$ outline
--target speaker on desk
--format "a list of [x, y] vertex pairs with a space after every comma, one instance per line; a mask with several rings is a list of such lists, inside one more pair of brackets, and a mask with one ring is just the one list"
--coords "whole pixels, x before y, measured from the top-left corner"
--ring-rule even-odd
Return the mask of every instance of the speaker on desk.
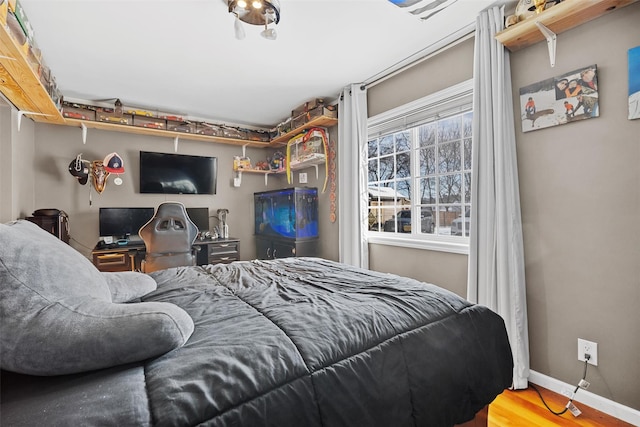
[[34, 211], [31, 217], [27, 217], [26, 219], [36, 224], [45, 230], [49, 232], [61, 240], [68, 244], [70, 239], [69, 230], [69, 221], [68, 216], [64, 211], [57, 209], [39, 209]]

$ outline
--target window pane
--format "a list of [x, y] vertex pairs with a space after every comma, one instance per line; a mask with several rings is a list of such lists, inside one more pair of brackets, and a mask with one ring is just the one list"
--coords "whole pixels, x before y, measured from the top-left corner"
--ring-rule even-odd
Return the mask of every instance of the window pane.
[[448, 204], [451, 203], [461, 202], [461, 174], [452, 174], [454, 175], [439, 176], [439, 202]]
[[438, 171], [441, 173], [461, 171], [460, 141], [444, 144], [438, 145], [438, 162], [439, 166]]
[[370, 208], [368, 218], [369, 230], [376, 231], [381, 231], [382, 227], [382, 223], [381, 210], [376, 208]]
[[381, 214], [383, 227], [383, 231], [388, 232], [396, 232], [395, 216], [396, 210], [392, 207], [388, 207], [381, 209]]
[[465, 236], [469, 236], [471, 227], [470, 224], [470, 219], [471, 207], [470, 205], [466, 205], [465, 208]]
[[471, 201], [471, 173], [465, 173], [464, 176], [464, 190], [465, 188], [464, 201], [466, 203], [470, 203]]
[[420, 126], [419, 131], [419, 147], [423, 147], [435, 144], [436, 136], [436, 123], [435, 122]]
[[368, 187], [368, 194], [369, 206], [379, 206], [380, 204], [380, 193], [378, 185], [374, 184], [369, 184]]
[[421, 227], [420, 232], [425, 233], [432, 234], [435, 229], [435, 219], [433, 215], [431, 207], [421, 207]]
[[436, 173], [435, 160], [435, 146], [430, 146], [432, 147], [424, 148], [419, 150], [420, 156], [420, 176], [432, 175]]
[[468, 112], [463, 114], [463, 125], [464, 131], [463, 135], [466, 139], [466, 137], [471, 137], [472, 133], [472, 126], [473, 112]]
[[393, 135], [388, 135], [379, 139], [379, 153], [381, 156], [384, 155], [392, 154], [394, 152], [393, 141]]
[[396, 190], [396, 183], [392, 181], [390, 182], [385, 182], [381, 188], [380, 186], [380, 204], [384, 206], [391, 206], [391, 207], [395, 206], [397, 198], [398, 198], [398, 194]]
[[438, 142], [445, 142], [455, 140], [461, 138], [461, 123], [460, 116], [455, 116], [450, 118], [444, 119], [438, 122]]
[[467, 205], [465, 208], [465, 214], [464, 216], [460, 214], [452, 221], [451, 228], [451, 234], [458, 236], [469, 236], [470, 207]]
[[397, 155], [396, 160], [397, 171], [396, 172], [396, 178], [403, 178], [410, 177], [411, 175], [410, 163], [411, 157], [409, 152]]
[[379, 160], [375, 159], [374, 160], [370, 160], [368, 163], [368, 180], [371, 184], [371, 182], [375, 182], [380, 180], [380, 178], [378, 175], [378, 161]]
[[436, 178], [427, 178], [425, 179], [420, 179], [420, 203], [425, 204], [427, 203], [432, 204], [436, 203]]
[[398, 201], [399, 204], [410, 204], [411, 200], [411, 189], [410, 180], [402, 180], [397, 182], [397, 191], [399, 200]]
[[403, 206], [397, 208], [395, 215], [386, 221], [384, 225], [384, 230], [388, 232], [407, 233], [411, 233], [411, 210], [408, 206]]
[[454, 229], [459, 222], [460, 221], [456, 221], [461, 215], [462, 209], [462, 205], [452, 205], [450, 206], [445, 206], [441, 207], [439, 218], [440, 222], [439, 230], [439, 234], [446, 235], [455, 235], [456, 231]]
[[378, 154], [378, 142], [377, 138], [372, 140], [368, 141], [368, 158], [376, 157]]
[[389, 180], [394, 178], [394, 156], [388, 156], [380, 158], [380, 162], [379, 179], [380, 181]]
[[464, 140], [464, 169], [469, 170], [471, 169], [472, 165], [472, 142], [471, 138], [468, 138]]
[[403, 131], [405, 132], [396, 133], [395, 136], [396, 148], [396, 152], [400, 152], [409, 151], [411, 148], [411, 140], [409, 131]]

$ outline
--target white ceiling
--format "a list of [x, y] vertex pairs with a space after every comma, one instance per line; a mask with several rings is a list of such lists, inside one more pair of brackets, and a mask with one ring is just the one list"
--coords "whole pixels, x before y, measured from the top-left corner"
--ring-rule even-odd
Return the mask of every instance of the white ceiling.
[[474, 25], [477, 13], [498, 1], [492, 0], [459, 0], [424, 22], [385, 0], [281, 0], [281, 21], [277, 26], [278, 38], [274, 41], [264, 39], [259, 34], [261, 27], [245, 25], [245, 40], [235, 40], [233, 27], [234, 17], [227, 12], [226, 0], [20, 0], [35, 31], [35, 38], [64, 96], [89, 100], [120, 98], [126, 106], [136, 106], [178, 113], [217, 122], [272, 127], [287, 118], [293, 108], [312, 98], [336, 99], [341, 89], [351, 83], [366, 82], [459, 30]]

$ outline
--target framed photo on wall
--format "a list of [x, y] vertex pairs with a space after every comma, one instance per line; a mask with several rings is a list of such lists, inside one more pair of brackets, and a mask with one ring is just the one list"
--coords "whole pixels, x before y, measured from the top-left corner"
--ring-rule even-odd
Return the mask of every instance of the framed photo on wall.
[[597, 66], [594, 64], [551, 78], [521, 88], [519, 92], [520, 98], [522, 125], [522, 131], [526, 132], [582, 120], [594, 118], [599, 116], [597, 71]]
[[629, 91], [628, 98], [629, 110], [628, 119], [640, 119], [640, 46], [628, 50], [628, 67]]

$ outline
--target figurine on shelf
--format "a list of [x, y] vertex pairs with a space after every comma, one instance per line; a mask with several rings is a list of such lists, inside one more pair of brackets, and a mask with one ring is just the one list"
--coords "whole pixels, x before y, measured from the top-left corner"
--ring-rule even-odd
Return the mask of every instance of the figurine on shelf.
[[518, 4], [516, 5], [515, 12], [516, 17], [518, 22], [519, 22], [529, 17], [534, 15], [535, 5], [533, 0], [519, 0]]
[[249, 157], [234, 156], [234, 170], [239, 170], [252, 169], [251, 162]]
[[280, 170], [284, 169], [285, 165], [285, 158], [284, 154], [280, 151], [276, 151], [270, 159], [268, 159], [269, 165], [271, 170]]
[[271, 169], [270, 168], [269, 163], [268, 163], [265, 161], [258, 161], [255, 166], [256, 169], [259, 170], [263, 170], [267, 171]]
[[510, 15], [505, 18], [505, 28], [507, 28], [530, 17], [540, 13], [545, 10], [562, 2], [564, 0], [519, 0], [516, 6], [514, 15]]
[[114, 105], [114, 117], [121, 118], [123, 115], [123, 105], [120, 99], [116, 99]]

